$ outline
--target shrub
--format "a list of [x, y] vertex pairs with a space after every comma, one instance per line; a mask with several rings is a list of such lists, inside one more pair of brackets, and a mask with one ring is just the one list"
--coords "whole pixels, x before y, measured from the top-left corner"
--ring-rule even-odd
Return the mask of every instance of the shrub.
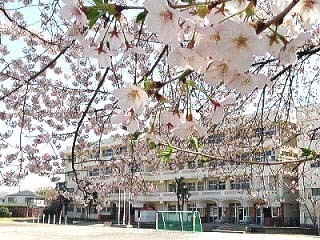
[[12, 214], [7, 207], [1, 206], [0, 207], [0, 217], [11, 217], [12, 215]]

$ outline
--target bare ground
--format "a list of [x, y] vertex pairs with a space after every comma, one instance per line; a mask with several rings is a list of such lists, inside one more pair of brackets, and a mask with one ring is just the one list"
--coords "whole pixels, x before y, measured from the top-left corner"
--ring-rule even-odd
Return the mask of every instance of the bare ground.
[[206, 240], [224, 240], [222, 239], [231, 240], [304, 240], [315, 239], [320, 240], [320, 237], [315, 236], [295, 235], [280, 235], [252, 234], [219, 233], [208, 232], [202, 233], [179, 232], [171, 231], [157, 231], [150, 229], [120, 228], [110, 227], [105, 227], [101, 224], [86, 226], [68, 225], [38, 224], [28, 223], [21, 221], [12, 221], [9, 220], [5, 221], [0, 221], [0, 240], [90, 240], [101, 239], [122, 240], [126, 239], [139, 240], [153, 240], [157, 239], [170, 240], [189, 240], [193, 239]]

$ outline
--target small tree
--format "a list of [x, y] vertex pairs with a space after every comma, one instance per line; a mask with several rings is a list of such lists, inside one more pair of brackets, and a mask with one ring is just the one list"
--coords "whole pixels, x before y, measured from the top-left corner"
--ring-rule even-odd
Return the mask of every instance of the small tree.
[[176, 184], [177, 186], [176, 191], [178, 206], [178, 211], [182, 211], [186, 199], [187, 201], [191, 194], [190, 194], [187, 186], [185, 182], [183, 177], [179, 177], [181, 178], [176, 178]]
[[3, 206], [0, 206], [0, 217], [11, 217], [12, 215], [12, 214], [7, 207]]

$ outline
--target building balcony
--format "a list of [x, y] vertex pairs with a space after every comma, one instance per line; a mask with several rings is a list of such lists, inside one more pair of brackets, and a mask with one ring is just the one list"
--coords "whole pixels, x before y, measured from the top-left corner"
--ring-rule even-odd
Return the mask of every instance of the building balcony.
[[[240, 189], [241, 190], [217, 190], [195, 191], [190, 191], [191, 195], [189, 199], [187, 200], [192, 201], [211, 201], [213, 202], [233, 200], [240, 200], [244, 199], [248, 196], [244, 194], [244, 190]], [[173, 202], [177, 201], [176, 193], [174, 192], [156, 192], [154, 193], [150, 193], [142, 196], [138, 196], [134, 198], [135, 203], [136, 202], [161, 202], [159, 203], [168, 202]], [[118, 201], [118, 194], [111, 194], [110, 197], [110, 201]], [[121, 199], [123, 202], [123, 192], [121, 195]]]

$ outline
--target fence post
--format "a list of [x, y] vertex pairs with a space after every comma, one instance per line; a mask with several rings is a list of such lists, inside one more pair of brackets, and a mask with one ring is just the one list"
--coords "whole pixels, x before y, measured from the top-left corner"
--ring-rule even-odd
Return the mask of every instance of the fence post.
[[56, 215], [54, 213], [53, 218], [53, 224], [57, 223], [56, 222]]
[[48, 224], [50, 224], [50, 219], [51, 221], [50, 217], [50, 214], [48, 214]]
[[66, 214], [64, 219], [65, 221], [65, 225], [67, 225], [67, 218], [68, 218]]
[[59, 221], [59, 225], [61, 225], [62, 217], [62, 212], [60, 212]]
[[45, 215], [46, 214], [43, 214], [42, 218], [42, 222], [44, 225]]
[[40, 218], [39, 217], [39, 213], [37, 216], [37, 222], [39, 225]]
[[158, 212], [156, 212], [156, 232], [158, 229]]

